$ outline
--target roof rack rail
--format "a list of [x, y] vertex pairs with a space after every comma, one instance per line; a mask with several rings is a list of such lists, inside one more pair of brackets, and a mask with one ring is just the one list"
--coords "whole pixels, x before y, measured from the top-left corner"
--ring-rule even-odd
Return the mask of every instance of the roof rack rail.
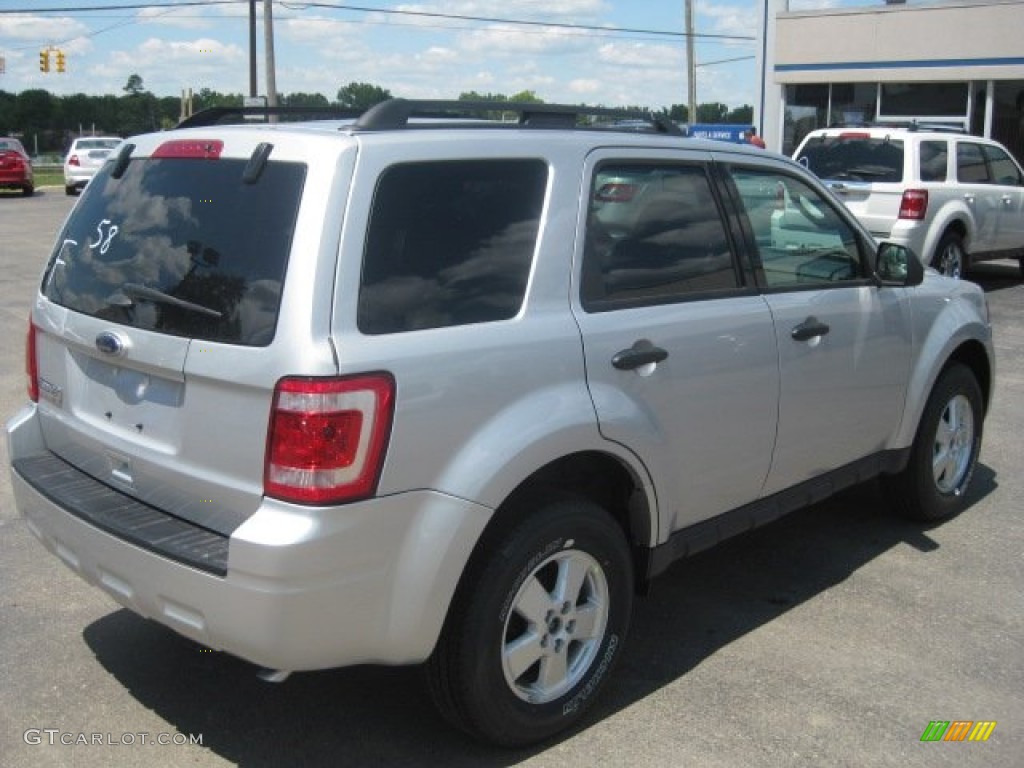
[[293, 116], [308, 119], [354, 119], [360, 116], [364, 110], [332, 106], [219, 106], [201, 110], [179, 122], [175, 128], [203, 127], [231, 122], [254, 117], [263, 117], [265, 122], [270, 115]]
[[883, 121], [851, 122], [841, 122], [832, 124], [828, 128], [894, 128], [905, 129], [912, 132], [919, 131], [929, 131], [965, 134], [970, 133], [963, 126], [955, 123], [929, 122], [920, 122], [915, 120], [899, 121], [887, 120]]
[[[648, 112], [598, 107], [493, 101], [445, 100], [411, 100], [396, 98], [378, 104], [366, 111], [351, 127], [356, 130], [371, 131], [394, 130], [408, 127], [412, 117], [440, 119], [489, 121], [498, 125], [514, 125], [527, 128], [571, 128], [617, 130], [632, 132], [647, 131], [675, 135], [684, 135], [680, 127], [667, 118]], [[514, 123], [496, 120], [495, 115], [503, 116], [509, 112], [517, 116]]]

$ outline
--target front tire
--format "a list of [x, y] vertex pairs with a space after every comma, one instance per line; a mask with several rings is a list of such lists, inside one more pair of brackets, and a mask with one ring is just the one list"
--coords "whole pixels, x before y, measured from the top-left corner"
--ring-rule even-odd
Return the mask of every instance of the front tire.
[[965, 496], [976, 465], [981, 443], [983, 419], [982, 393], [974, 374], [964, 365], [955, 362], [947, 368], [937, 380], [922, 416], [907, 467], [890, 481], [890, 490], [894, 492], [897, 509], [909, 518], [922, 521], [940, 521], [960, 512], [966, 504]]
[[475, 555], [463, 576], [440, 641], [427, 665], [428, 682], [437, 707], [450, 722], [478, 738], [506, 747], [536, 743], [577, 723], [592, 704], [622, 652], [630, 618], [633, 592], [632, 559], [623, 531], [604, 509], [586, 500], [569, 498], [546, 503], [528, 510], [516, 527]]
[[966, 273], [969, 258], [965, 249], [962, 237], [956, 231], [950, 230], [943, 234], [936, 249], [935, 254], [931, 262], [931, 266], [944, 275], [958, 279]]

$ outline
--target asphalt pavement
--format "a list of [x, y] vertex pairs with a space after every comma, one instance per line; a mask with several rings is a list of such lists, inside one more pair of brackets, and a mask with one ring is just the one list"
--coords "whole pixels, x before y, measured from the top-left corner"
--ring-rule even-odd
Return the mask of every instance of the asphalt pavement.
[[[3, 768], [162, 766], [277, 766], [612, 767], [890, 766], [1015, 768], [1024, 764], [1024, 461], [1024, 287], [1014, 262], [993, 262], [973, 273], [988, 291], [995, 329], [998, 371], [995, 398], [967, 511], [938, 526], [915, 525], [890, 516], [877, 486], [862, 486], [676, 565], [638, 602], [626, 653], [598, 708], [579, 730], [541, 747], [513, 752], [483, 747], [453, 731], [433, 712], [417, 669], [367, 667], [294, 675], [281, 685], [258, 682], [250, 665], [205, 649], [121, 608], [102, 592], [87, 585], [35, 541], [12, 505], [5, 446], [0, 447], [0, 761]], [[9, 418], [25, 399], [23, 349], [28, 309], [56, 232], [74, 201], [56, 187], [28, 199], [0, 193], [0, 417]], [[995, 722], [987, 741], [921, 741], [931, 721]]]

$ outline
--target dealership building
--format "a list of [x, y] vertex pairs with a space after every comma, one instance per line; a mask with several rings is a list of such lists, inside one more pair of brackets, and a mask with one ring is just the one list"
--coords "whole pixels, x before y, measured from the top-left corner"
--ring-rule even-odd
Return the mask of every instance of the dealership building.
[[759, 54], [760, 104], [756, 106], [760, 131], [768, 147], [790, 155], [804, 135], [815, 128], [868, 122], [909, 121], [949, 124], [999, 141], [1024, 162], [1024, 2], [1020, 0], [950, 0], [940, 3], [915, 4], [878, 0], [877, 6], [790, 12], [788, 0], [761, 0], [763, 32]]

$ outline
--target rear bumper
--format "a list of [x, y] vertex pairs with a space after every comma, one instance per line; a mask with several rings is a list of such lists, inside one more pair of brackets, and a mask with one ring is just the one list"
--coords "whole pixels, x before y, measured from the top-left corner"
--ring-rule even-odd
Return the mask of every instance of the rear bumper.
[[877, 239], [895, 243], [910, 249], [926, 267], [930, 264], [931, 256], [931, 250], [935, 245], [927, 241], [929, 230], [925, 222], [898, 220], [888, 235], [876, 235]]
[[[317, 509], [298, 507], [266, 499], [258, 511], [227, 538], [227, 569], [222, 575], [126, 538], [68, 511], [53, 488], [39, 488], [15, 467], [29, 457], [45, 457], [33, 406], [17, 414], [7, 425], [15, 500], [33, 535], [86, 581], [104, 589], [121, 604], [211, 648], [225, 651], [268, 668], [293, 671], [370, 663], [400, 664], [421, 662], [432, 652], [463, 567], [491, 513], [487, 508], [431, 491], [409, 492], [336, 508]], [[77, 479], [84, 487], [97, 482], [83, 475]]]

